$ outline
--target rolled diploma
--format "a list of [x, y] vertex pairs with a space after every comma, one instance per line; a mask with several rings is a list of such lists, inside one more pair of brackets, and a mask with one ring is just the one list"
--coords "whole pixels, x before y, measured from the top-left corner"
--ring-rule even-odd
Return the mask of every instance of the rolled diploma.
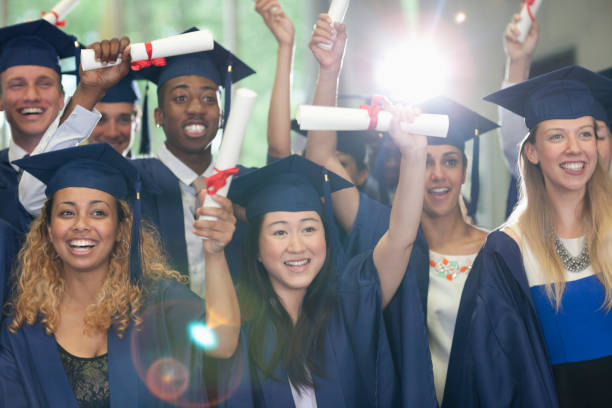
[[42, 18], [52, 24], [56, 24], [59, 21], [63, 20], [78, 4], [80, 0], [62, 0], [50, 10], [57, 14], [58, 18], [51, 12], [46, 12]]
[[[215, 167], [220, 170], [226, 170], [234, 167], [237, 165], [244, 137], [257, 94], [254, 91], [244, 88], [237, 89], [232, 101], [229, 118], [223, 134], [223, 139], [215, 163]], [[226, 197], [230, 186], [232, 177], [231, 175], [227, 180], [225, 186], [219, 189], [216, 194]], [[220, 205], [212, 199], [210, 195], [207, 195], [204, 202], [203, 206], [208, 207], [220, 207]], [[202, 216], [198, 219], [216, 220], [216, 217]]]
[[[334, 22], [342, 23], [347, 12], [350, 0], [332, 0], [328, 14], [332, 21], [332, 28]], [[318, 46], [323, 49], [330, 50], [332, 46], [324, 43], [319, 43]]]
[[[326, 106], [299, 105], [296, 114], [296, 118], [300, 126], [300, 130], [320, 130], [351, 131], [368, 130], [370, 123], [370, 117], [368, 111], [364, 109], [330, 107]], [[412, 123], [401, 122], [402, 131], [434, 137], [446, 137], [448, 132], [449, 124], [449, 120], [448, 115], [432, 114], [421, 114], [415, 118]], [[378, 115], [376, 130], [384, 132], [389, 130], [392, 117], [391, 113], [382, 110]]]
[[[214, 49], [214, 42], [212, 33], [207, 30], [200, 30], [153, 41], [151, 42], [152, 50], [152, 59], [169, 57], [197, 52], [208, 51]], [[84, 71], [108, 67], [120, 64], [122, 59], [118, 59], [115, 63], [110, 63], [103, 65], [98, 61], [95, 60], [95, 54], [93, 50], [89, 49], [85, 49], [81, 51], [81, 61]], [[146, 49], [145, 43], [136, 43], [130, 45], [130, 54], [133, 61], [145, 60], [149, 59]]]
[[[520, 19], [517, 24], [517, 28], [519, 29], [520, 33], [518, 41], [522, 43], [525, 39], [528, 34], [532, 24], [531, 18], [530, 18], [527, 7], [527, 3], [524, 3], [521, 9], [520, 15]], [[535, 17], [541, 5], [542, 0], [535, 0], [531, 8], [532, 13]]]

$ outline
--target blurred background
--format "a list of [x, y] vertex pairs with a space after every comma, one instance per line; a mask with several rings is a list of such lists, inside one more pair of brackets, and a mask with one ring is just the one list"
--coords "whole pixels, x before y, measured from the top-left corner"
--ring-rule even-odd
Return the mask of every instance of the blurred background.
[[[499, 88], [504, 74], [505, 56], [502, 43], [502, 35], [513, 14], [519, 12], [522, 3], [517, 0], [352, 0], [345, 22], [349, 37], [340, 88], [341, 105], [354, 106], [362, 102], [361, 97], [381, 93], [394, 99], [411, 102], [441, 93], [466, 105], [497, 122], [497, 107], [480, 99]], [[256, 75], [239, 82], [238, 86], [254, 89], [259, 94], [242, 151], [241, 163], [250, 167], [265, 164], [267, 111], [276, 63], [276, 41], [254, 9], [253, 0], [81, 0], [79, 5], [67, 18], [66, 31], [77, 36], [84, 44], [115, 36], [128, 35], [133, 42], [147, 41], [179, 33], [193, 26], [210, 29], [217, 40], [257, 71]], [[532, 75], [576, 63], [596, 71], [612, 66], [612, 0], [544, 0], [537, 16], [540, 23], [540, 39], [534, 60]], [[310, 103], [317, 72], [316, 64], [307, 46], [317, 14], [328, 11], [330, 0], [280, 0], [296, 29], [296, 45], [292, 87], [292, 108], [301, 103]], [[481, 178], [479, 224], [492, 229], [503, 221], [509, 175], [503, 160], [496, 131], [482, 136], [480, 171]], [[0, 23], [4, 26], [38, 18], [43, 11], [55, 6], [56, 0], [0, 0]], [[161, 130], [151, 126], [153, 153], [164, 140]], [[9, 131], [1, 119], [0, 148], [8, 146]], [[75, 88], [74, 80], [69, 77], [63, 81], [69, 96]], [[149, 91], [151, 112], [157, 105], [154, 87]]]

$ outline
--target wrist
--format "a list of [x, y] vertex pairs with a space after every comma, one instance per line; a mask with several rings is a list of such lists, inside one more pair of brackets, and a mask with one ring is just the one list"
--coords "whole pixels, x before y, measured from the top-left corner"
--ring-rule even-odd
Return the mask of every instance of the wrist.
[[508, 58], [506, 62], [506, 70], [505, 81], [512, 83], [519, 83], [524, 81], [528, 79], [531, 63], [531, 56], [526, 56], [519, 58]]
[[104, 97], [106, 91], [98, 87], [94, 87], [85, 85], [81, 83], [77, 88], [72, 98], [73, 102], [85, 108], [85, 109], [92, 110], [97, 103]]
[[340, 69], [333, 68], [329, 69], [328, 69], [321, 67], [319, 71], [319, 82], [324, 81], [330, 81], [337, 82], [337, 81], [339, 77]]
[[293, 41], [289, 43], [281, 42], [279, 42], [277, 52], [277, 57], [290, 56], [292, 56], [294, 48], [294, 44]]

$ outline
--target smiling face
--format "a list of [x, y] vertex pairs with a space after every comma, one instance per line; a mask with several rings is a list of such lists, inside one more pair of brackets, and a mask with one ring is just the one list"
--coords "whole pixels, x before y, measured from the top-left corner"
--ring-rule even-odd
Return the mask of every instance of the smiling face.
[[553, 190], [562, 192], [567, 191], [584, 191], [586, 184], [593, 174], [598, 158], [594, 119], [589, 116], [573, 119], [561, 119], [547, 120], [539, 123], [535, 137], [535, 143], [526, 142], [524, 146], [526, 157], [532, 164], [539, 165], [545, 181], [546, 188], [549, 192]]
[[61, 87], [60, 77], [57, 72], [50, 68], [36, 65], [24, 65], [7, 68], [0, 76], [2, 92], [0, 99], [0, 110], [5, 111], [6, 117], [11, 127], [12, 136], [18, 144], [25, 138], [36, 138], [40, 139], [64, 105], [64, 93]]
[[268, 213], [264, 216], [259, 236], [259, 250], [258, 259], [267, 271], [272, 286], [277, 294], [281, 295], [290, 292], [304, 294], [323, 266], [326, 256], [326, 243], [324, 226], [318, 213], [314, 211], [290, 212], [277, 211]]
[[116, 199], [108, 193], [95, 189], [76, 187], [70, 187], [59, 190], [54, 194], [48, 231], [51, 242], [62, 262], [65, 273], [89, 273], [93, 272], [106, 273], [109, 263], [112, 250], [118, 238], [118, 212]]
[[210, 144], [217, 133], [219, 124], [220, 112], [217, 93], [218, 87], [212, 80], [198, 75], [188, 75], [177, 77], [169, 80], [163, 84], [159, 94], [159, 106], [155, 111], [155, 121], [163, 127], [166, 137], [166, 144], [169, 150], [180, 159], [186, 155], [202, 153]]
[[121, 102], [117, 103], [99, 103], [94, 107], [102, 114], [101, 118], [89, 137], [90, 143], [100, 143], [105, 142], [111, 145], [119, 154], [124, 154], [129, 147], [132, 138], [133, 120], [135, 116], [134, 104], [127, 102]]
[[424, 204], [424, 212], [431, 217], [443, 216], [458, 211], [458, 200], [462, 185], [465, 181], [466, 173], [466, 169], [462, 151], [456, 147], [451, 145], [429, 145], [427, 149], [426, 174]]

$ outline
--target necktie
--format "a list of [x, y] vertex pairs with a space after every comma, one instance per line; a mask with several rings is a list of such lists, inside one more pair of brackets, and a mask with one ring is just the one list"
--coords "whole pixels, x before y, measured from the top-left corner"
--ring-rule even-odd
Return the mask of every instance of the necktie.
[[[198, 208], [203, 205], [203, 203], [200, 199], [200, 192], [205, 189], [206, 189], [207, 185], [206, 180], [205, 182], [205, 177], [201, 176], [199, 176], [192, 182], [192, 186], [195, 188], [196, 192], [196, 213]], [[198, 217], [196, 215], [194, 212], [194, 216]]]

